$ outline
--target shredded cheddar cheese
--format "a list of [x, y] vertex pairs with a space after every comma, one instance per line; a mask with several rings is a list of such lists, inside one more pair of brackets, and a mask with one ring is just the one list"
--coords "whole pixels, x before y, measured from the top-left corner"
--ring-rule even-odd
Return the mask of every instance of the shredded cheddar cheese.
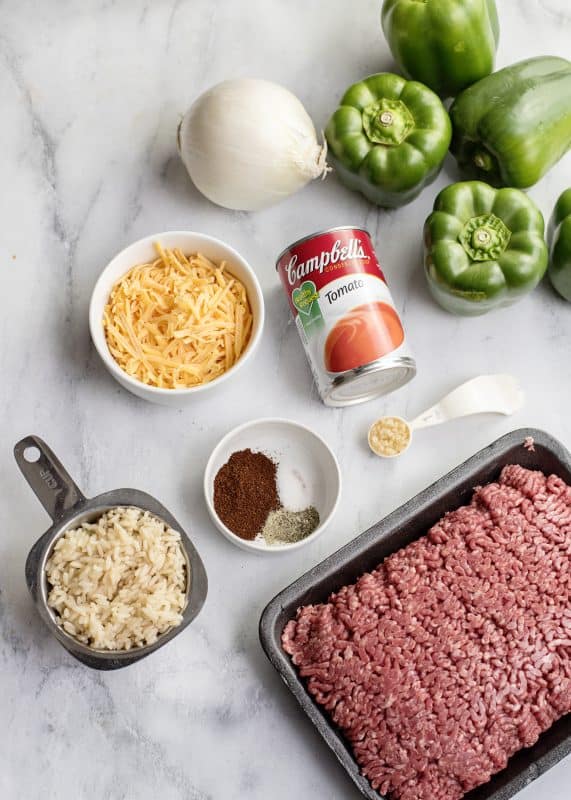
[[211, 381], [231, 368], [240, 357], [248, 343], [252, 327], [253, 318], [245, 286], [226, 269], [225, 262], [216, 265], [200, 254], [186, 256], [179, 250], [163, 249], [158, 242], [155, 246], [159, 257], [153, 262], [135, 266], [118, 281], [113, 288], [103, 314], [103, 325], [109, 350], [120, 367], [130, 376], [148, 385], [167, 389], [188, 388]]

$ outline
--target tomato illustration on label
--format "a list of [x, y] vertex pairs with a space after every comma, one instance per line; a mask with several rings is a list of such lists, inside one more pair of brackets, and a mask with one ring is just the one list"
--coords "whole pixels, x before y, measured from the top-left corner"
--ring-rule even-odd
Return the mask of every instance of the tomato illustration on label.
[[331, 372], [343, 372], [360, 367], [382, 357], [399, 347], [404, 342], [404, 330], [395, 309], [384, 302], [364, 304], [354, 308], [337, 322], [327, 336], [324, 351], [324, 361], [326, 369]]

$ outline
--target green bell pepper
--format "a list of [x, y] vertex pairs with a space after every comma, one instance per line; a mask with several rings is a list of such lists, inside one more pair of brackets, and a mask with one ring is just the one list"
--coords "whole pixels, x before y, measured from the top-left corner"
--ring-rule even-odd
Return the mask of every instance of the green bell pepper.
[[548, 274], [554, 289], [565, 299], [571, 302], [571, 187], [561, 194], [556, 204], [550, 223], [551, 255]]
[[327, 125], [325, 133], [329, 148], [329, 160], [342, 182], [350, 188], [359, 191], [372, 202], [384, 207], [399, 207], [411, 201], [437, 176], [451, 140], [451, 126], [448, 114], [438, 96], [424, 85], [390, 73], [379, 73], [371, 76], [351, 86], [345, 93], [340, 104]]
[[452, 104], [450, 111], [453, 127], [452, 151], [464, 177], [482, 180], [496, 186], [508, 186], [526, 188], [534, 184], [564, 155], [571, 145], [571, 62], [561, 58], [545, 56], [526, 60], [505, 68], [484, 78], [461, 93]]
[[508, 188], [496, 189], [482, 182], [473, 181], [453, 184], [442, 190], [436, 198], [433, 211], [426, 221], [424, 231], [425, 255], [425, 270], [431, 292], [439, 304], [448, 311], [462, 315], [478, 315], [499, 307], [510, 305], [531, 291], [543, 277], [548, 263], [548, 252], [544, 237], [544, 220], [542, 214], [530, 198], [520, 190]]
[[382, 27], [394, 58], [399, 67], [407, 77], [423, 82], [443, 97], [455, 96], [459, 92], [492, 72], [499, 38], [499, 24], [495, 0], [384, 0], [381, 15]]

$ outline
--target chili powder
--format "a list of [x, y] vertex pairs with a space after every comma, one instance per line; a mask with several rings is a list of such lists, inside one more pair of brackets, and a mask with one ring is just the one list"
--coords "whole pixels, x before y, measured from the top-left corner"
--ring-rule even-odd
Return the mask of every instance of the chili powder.
[[262, 529], [270, 512], [281, 507], [277, 485], [277, 465], [273, 460], [263, 453], [245, 449], [232, 454], [226, 464], [221, 467], [214, 480], [214, 507], [219, 519], [234, 533], [245, 540], [253, 540]]

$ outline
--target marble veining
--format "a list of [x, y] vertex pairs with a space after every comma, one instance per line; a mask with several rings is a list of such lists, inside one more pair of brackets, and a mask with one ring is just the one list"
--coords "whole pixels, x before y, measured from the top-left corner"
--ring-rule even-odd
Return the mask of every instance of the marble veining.
[[[327, 177], [276, 208], [254, 214], [235, 213], [212, 206], [192, 187], [176, 154], [175, 129], [181, 115], [197, 93], [228, 76], [257, 76], [284, 83], [300, 97], [320, 130], [348, 84], [392, 64], [379, 24], [380, 2], [245, 0], [160, 0], [154, 3], [3, 0], [0, 39], [0, 92], [4, 103], [0, 139], [0, 254], [3, 306], [0, 316], [0, 531], [0, 716], [3, 734], [0, 755], [0, 797], [10, 800], [267, 800], [326, 798], [356, 800], [359, 795], [272, 670], [258, 645], [257, 622], [265, 603], [286, 584], [482, 446], [508, 430], [525, 425], [543, 427], [571, 446], [571, 419], [569, 415], [571, 310], [544, 285], [516, 307], [475, 320], [457, 319], [443, 313], [429, 298], [422, 273], [420, 231], [437, 190], [456, 177], [450, 160], [439, 180], [411, 205], [396, 212], [380, 211]], [[155, 494], [187, 527], [204, 560], [210, 579], [209, 599], [195, 625], [154, 656], [117, 674], [93, 673], [71, 659], [49, 635], [32, 607], [22, 576], [27, 551], [50, 522], [16, 468], [10, 449], [28, 432], [45, 437], [88, 495], [130, 485]], [[267, 330], [255, 361], [221, 391], [179, 412], [149, 405], [122, 391], [104, 370], [90, 344], [87, 326], [88, 297], [98, 274], [115, 252], [141, 236], [167, 229], [195, 229], [221, 237], [237, 248], [257, 269], [267, 301]], [[321, 406], [273, 269], [274, 259], [286, 244], [313, 230], [353, 223], [371, 229], [418, 362], [418, 378], [390, 397], [354, 408], [331, 410]], [[264, 415], [284, 415], [308, 424], [329, 441], [340, 459], [345, 483], [341, 506], [329, 532], [311, 546], [281, 558], [264, 559], [233, 548], [210, 524], [202, 497], [202, 474], [209, 453], [221, 436], [236, 424]], [[527, 406], [514, 418], [474, 419], [419, 433], [409, 454], [399, 462], [380, 462], [366, 450], [365, 432], [372, 418], [387, 411], [412, 417], [461, 380], [486, 371], [513, 371], [527, 390]], [[502, 29], [499, 66], [543, 51], [569, 57], [571, 18], [568, 0], [498, 0]], [[571, 777], [569, 758], [520, 794], [521, 800], [568, 800]], [[559, 193], [571, 183], [570, 156], [529, 192], [548, 216]]]

